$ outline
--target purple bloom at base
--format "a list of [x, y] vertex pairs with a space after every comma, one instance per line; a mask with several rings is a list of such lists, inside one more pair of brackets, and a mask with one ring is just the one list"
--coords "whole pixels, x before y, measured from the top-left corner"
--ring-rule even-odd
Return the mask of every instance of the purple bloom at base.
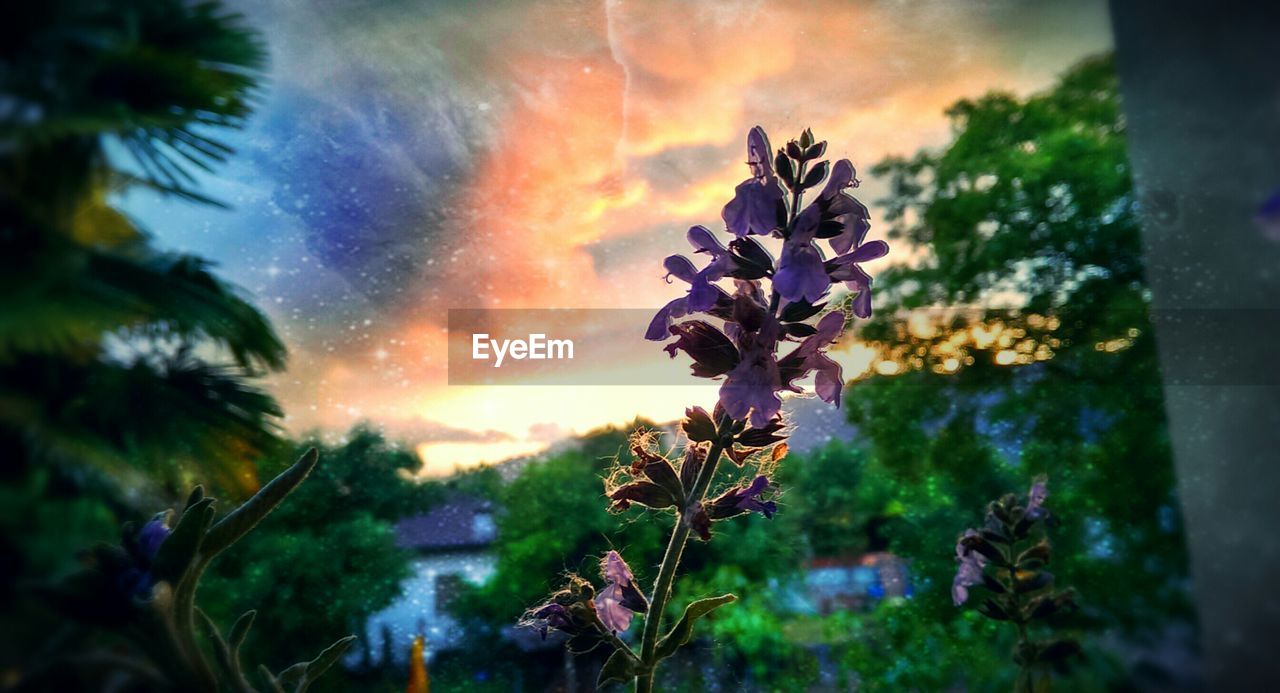
[[544, 641], [550, 629], [568, 631], [573, 628], [573, 621], [567, 608], [562, 604], [550, 602], [530, 611], [520, 624], [538, 630]]
[[601, 574], [609, 584], [596, 597], [594, 602], [597, 614], [607, 630], [614, 632], [623, 632], [627, 630], [635, 613], [643, 613], [647, 611], [647, 601], [634, 582], [633, 574], [619, 553], [610, 550], [601, 563]]
[[131, 596], [142, 597], [149, 595], [155, 583], [151, 570], [152, 564], [162, 545], [172, 532], [168, 524], [168, 513], [161, 513], [145, 524], [134, 536], [131, 544], [126, 541], [126, 547], [130, 553], [133, 565], [118, 576], [118, 584], [123, 591]]
[[137, 538], [138, 551], [148, 560], [154, 559], [164, 541], [168, 538], [172, 530], [168, 527], [166, 519], [156, 518], [147, 522], [139, 532]]
[[965, 538], [978, 536], [978, 532], [968, 528], [956, 546], [956, 550], [958, 566], [956, 575], [953, 582], [952, 591], [953, 602], [956, 607], [966, 603], [969, 595], [968, 588], [983, 583], [982, 575], [987, 559], [979, 553], [965, 548], [962, 543]]
[[753, 176], [735, 188], [735, 197], [723, 208], [722, 218], [729, 230], [737, 236], [745, 236], [749, 234], [768, 235], [778, 226], [779, 208], [783, 201], [784, 191], [779, 185], [773, 170], [771, 156], [772, 150], [763, 129], [758, 126], [751, 130], [748, 136], [748, 163]]
[[1033, 483], [1028, 494], [1028, 501], [1025, 512], [1025, 516], [1033, 520], [1042, 519], [1049, 516], [1049, 511], [1042, 506], [1047, 498], [1047, 481], [1043, 478], [1038, 478]]
[[1277, 189], [1258, 209], [1254, 218], [1255, 222], [1269, 239], [1275, 241], [1280, 241], [1280, 189]]

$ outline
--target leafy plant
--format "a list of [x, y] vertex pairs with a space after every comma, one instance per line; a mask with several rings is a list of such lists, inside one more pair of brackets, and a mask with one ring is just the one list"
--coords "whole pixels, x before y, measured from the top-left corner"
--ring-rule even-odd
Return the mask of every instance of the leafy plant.
[[[705, 226], [690, 227], [687, 238], [695, 251], [711, 258], [701, 270], [685, 256], [672, 255], [663, 262], [669, 274], [690, 285], [688, 293], [668, 303], [654, 317], [645, 336], [654, 341], [677, 338], [664, 348], [674, 357], [679, 350], [691, 357], [694, 376], [723, 379], [719, 400], [711, 413], [700, 407], [688, 408], [682, 427], [686, 442], [678, 461], [656, 449], [654, 434], [640, 429], [630, 439], [631, 464], [618, 468], [605, 482], [612, 508], [621, 512], [635, 505], [674, 515], [674, 526], [651, 591], [646, 595], [618, 551], [609, 551], [601, 562], [602, 590], [576, 574], [545, 603], [528, 611], [522, 622], [544, 634], [553, 629], [568, 634], [570, 650], [582, 652], [604, 645], [612, 649], [600, 673], [599, 684], [634, 681], [638, 693], [652, 692], [658, 665], [692, 639], [696, 622], [738, 598], [732, 593], [692, 600], [664, 634], [663, 615], [672, 597], [676, 574], [690, 534], [709, 542], [713, 523], [752, 513], [772, 518], [777, 510], [770, 472], [786, 454], [780, 392], [802, 392], [796, 381], [813, 373], [817, 395], [826, 402], [838, 403], [843, 382], [840, 366], [824, 353], [843, 331], [847, 318], [842, 310], [828, 310], [825, 300], [833, 284], [845, 283], [853, 293], [850, 305], [855, 316], [870, 317], [871, 278], [859, 265], [889, 252], [884, 241], [863, 242], [870, 227], [868, 210], [845, 190], [858, 184], [851, 162], [820, 160], [827, 148], [807, 130], [775, 153], [759, 126], [747, 135], [747, 161], [752, 176], [740, 184], [721, 214], [727, 230], [735, 237], [726, 245]], [[722, 457], [750, 470], [745, 479], [708, 499]], [[638, 653], [620, 638], [636, 614], [646, 615]], [[782, 240], [778, 260], [753, 235]], [[805, 191], [821, 187], [813, 202], [801, 208]], [[817, 242], [825, 239], [835, 256], [827, 261]], [[735, 293], [727, 293], [717, 282], [732, 278]], [[778, 355], [786, 342], [798, 343], [786, 355]], [[680, 320], [699, 313], [708, 319]]]
[[101, 545], [92, 550], [83, 569], [44, 589], [45, 596], [66, 616], [126, 643], [128, 648], [104, 647], [84, 654], [76, 648], [34, 668], [19, 688], [26, 691], [76, 687], [72, 682], [104, 681], [111, 677], [155, 690], [303, 692], [342, 656], [356, 638], [352, 635], [336, 641], [313, 659], [274, 673], [261, 664], [252, 678], [243, 668], [240, 651], [258, 614], [253, 610], [242, 614], [225, 634], [195, 603], [200, 580], [210, 562], [256, 527], [302, 482], [316, 465], [319, 457], [313, 448], [239, 507], [215, 521], [215, 501], [196, 486], [181, 512], [164, 511], [140, 528], [128, 523], [119, 546]]
[[1026, 503], [1021, 505], [1014, 495], [1008, 494], [989, 504], [983, 528], [966, 530], [958, 542], [956, 549], [958, 568], [952, 589], [953, 600], [958, 607], [968, 601], [970, 587], [980, 587], [988, 594], [976, 608], [987, 619], [1009, 623], [1016, 629], [1018, 638], [1013, 657], [1020, 669], [1014, 690], [1021, 692], [1048, 691], [1050, 686], [1050, 667], [1064, 668], [1070, 659], [1080, 654], [1082, 648], [1074, 639], [1063, 637], [1036, 639], [1031, 632], [1031, 627], [1075, 606], [1075, 592], [1071, 589], [1057, 590], [1054, 575], [1046, 569], [1052, 550], [1044, 529], [1054, 518], [1043, 504], [1047, 496], [1047, 482], [1042, 477], [1033, 483]]

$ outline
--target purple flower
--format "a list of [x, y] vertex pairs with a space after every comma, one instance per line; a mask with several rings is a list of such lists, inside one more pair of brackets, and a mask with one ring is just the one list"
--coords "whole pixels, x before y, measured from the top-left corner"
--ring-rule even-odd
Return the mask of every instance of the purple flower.
[[122, 590], [131, 596], [144, 597], [150, 593], [155, 584], [155, 580], [151, 571], [153, 562], [161, 546], [173, 531], [168, 527], [169, 512], [157, 514], [133, 536], [131, 541], [125, 541], [125, 547], [132, 563], [120, 573], [117, 579]]
[[612, 632], [623, 632], [627, 630], [635, 613], [643, 613], [647, 611], [648, 604], [643, 594], [635, 584], [631, 571], [620, 555], [616, 551], [610, 550], [601, 562], [601, 574], [609, 584], [596, 596], [594, 601], [597, 614], [605, 628]]
[[750, 512], [759, 512], [770, 520], [776, 512], [777, 508], [775, 501], [763, 501], [759, 498], [773, 485], [765, 475], [758, 475], [749, 484], [732, 488], [711, 502], [706, 510], [711, 520], [723, 519]]
[[691, 368], [694, 375], [700, 377], [713, 377], [727, 373], [735, 368], [740, 360], [738, 350], [725, 334], [705, 321], [695, 320], [671, 326], [669, 332], [677, 337], [677, 341], [669, 344], [664, 348], [673, 359], [676, 355], [677, 350], [683, 350], [695, 360]]
[[[686, 237], [696, 253], [710, 257], [701, 269], [683, 255], [672, 255], [663, 262], [668, 274], [690, 284], [689, 293], [666, 304], [652, 319], [645, 337], [657, 341], [676, 336], [665, 348], [673, 357], [681, 350], [693, 358], [692, 372], [699, 377], [723, 378], [718, 405], [734, 421], [748, 420], [753, 427], [762, 428], [779, 415], [782, 390], [800, 392], [795, 382], [814, 372], [816, 393], [827, 402], [838, 402], [843, 383], [840, 365], [824, 353], [840, 335], [845, 318], [837, 313], [823, 318], [816, 326], [805, 322], [821, 312], [832, 282], [843, 282], [854, 292], [853, 314], [865, 318], [871, 314], [871, 278], [859, 265], [887, 254], [888, 246], [882, 241], [863, 242], [870, 226], [867, 208], [844, 191], [857, 185], [853, 164], [843, 159], [829, 169], [826, 161], [815, 163], [798, 183], [790, 172], [823, 154], [825, 143], [805, 145], [795, 142], [777, 156], [781, 175], [775, 175], [768, 139], [758, 126], [748, 134], [748, 161], [753, 177], [742, 184], [724, 211], [726, 226], [737, 238], [726, 245], [704, 226], [690, 227]], [[786, 224], [787, 206], [780, 179], [798, 196], [806, 189], [819, 185], [826, 176], [826, 183], [813, 201]], [[773, 256], [751, 236], [771, 234], [784, 239], [776, 267]], [[799, 341], [800, 345], [784, 358], [778, 358], [782, 341]], [[826, 238], [836, 256], [827, 260], [817, 243]], [[729, 277], [736, 282], [732, 296], [716, 283]], [[687, 316], [701, 314], [723, 321], [723, 325], [704, 319], [678, 321]], [[813, 141], [808, 131], [800, 142]]]
[[796, 226], [791, 235], [786, 239], [773, 280], [773, 287], [784, 300], [816, 303], [826, 294], [831, 282], [824, 264], [822, 253], [813, 242], [820, 220], [816, 207], [811, 206], [797, 218]]
[[746, 485], [740, 485], [730, 489], [715, 499], [708, 502], [694, 505], [687, 509], [682, 520], [704, 541], [709, 541], [711, 537], [710, 527], [711, 521], [725, 519], [751, 512], [758, 512], [771, 519], [778, 509], [774, 501], [764, 501], [759, 498], [771, 488], [772, 484], [766, 476], [759, 475]]
[[968, 588], [982, 583], [983, 568], [988, 560], [979, 553], [964, 547], [964, 539], [978, 536], [978, 532], [972, 529], [968, 529], [957, 543], [956, 548], [957, 572], [953, 582], [952, 591], [953, 603], [958, 607], [967, 601], [969, 595]]
[[1047, 497], [1047, 480], [1042, 477], [1036, 479], [1033, 483], [1028, 494], [1028, 502], [1025, 511], [1025, 517], [1034, 520], [1038, 520], [1048, 517], [1049, 511], [1042, 506]]
[[772, 151], [764, 130], [758, 126], [750, 131], [747, 141], [748, 149], [747, 163], [753, 175], [735, 188], [735, 197], [723, 209], [722, 218], [729, 230], [738, 237], [750, 234], [767, 235], [779, 226], [780, 208], [783, 204], [784, 191], [779, 185], [772, 166]]
[[1255, 214], [1254, 221], [1271, 241], [1280, 241], [1280, 189], [1277, 189], [1258, 209]]
[[800, 391], [792, 382], [810, 372], [816, 372], [815, 381], [815, 391], [823, 401], [838, 404], [843, 383], [841, 366], [827, 356], [824, 350], [838, 339], [843, 330], [845, 321], [844, 315], [839, 312], [832, 312], [824, 316], [819, 322], [814, 333], [808, 337], [794, 350], [779, 361], [779, 368], [784, 386], [793, 391]]
[[867, 243], [848, 253], [826, 262], [824, 266], [832, 281], [844, 282], [847, 288], [856, 293], [853, 304], [854, 314], [861, 318], [868, 318], [871, 314], [871, 306], [870, 302], [872, 278], [858, 264], [882, 257], [888, 253], [888, 244], [878, 240]]
[[139, 532], [136, 539], [138, 550], [143, 557], [149, 561], [155, 558], [161, 545], [168, 537], [172, 531], [168, 526], [166, 517], [158, 517], [147, 522]]
[[782, 380], [776, 356], [776, 345], [778, 340], [779, 322], [767, 316], [757, 330], [738, 329], [739, 361], [728, 373], [719, 393], [721, 406], [732, 419], [750, 419], [752, 425], [760, 427], [765, 425], [778, 414], [781, 407], [781, 400], [778, 393], [782, 388]]
[[845, 189], [858, 186], [859, 182], [856, 178], [856, 172], [851, 162], [846, 159], [841, 159], [833, 166], [831, 174], [819, 198], [818, 204], [823, 208], [824, 217], [839, 224], [839, 233], [828, 240], [833, 250], [837, 255], [842, 255], [861, 244], [870, 228], [869, 212], [863, 204], [854, 198], [842, 193]]
[[537, 629], [544, 641], [549, 630], [573, 631], [574, 627], [573, 620], [569, 611], [563, 604], [551, 601], [529, 611], [519, 625]]

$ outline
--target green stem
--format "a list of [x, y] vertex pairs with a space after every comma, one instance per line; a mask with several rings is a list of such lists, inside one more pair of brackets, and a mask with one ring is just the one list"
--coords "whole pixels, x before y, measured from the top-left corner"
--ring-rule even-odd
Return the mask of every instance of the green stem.
[[[657, 664], [656, 649], [663, 613], [671, 595], [675, 574], [691, 529], [681, 513], [677, 516], [669, 542], [660, 565], [643, 630], [641, 655], [642, 673], [636, 679], [636, 693], [651, 693]], [[686, 508], [702, 502], [725, 448], [723, 440], [713, 444], [689, 494], [686, 503]], [[723, 437], [727, 436], [733, 421], [723, 422], [718, 432]]]

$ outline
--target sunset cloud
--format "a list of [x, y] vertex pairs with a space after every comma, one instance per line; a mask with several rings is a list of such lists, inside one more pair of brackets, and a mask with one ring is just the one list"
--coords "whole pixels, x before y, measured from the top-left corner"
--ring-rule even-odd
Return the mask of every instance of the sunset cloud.
[[[438, 468], [537, 449], [553, 437], [642, 415], [672, 419], [701, 388], [621, 388], [567, 392], [554, 387], [447, 387], [445, 316], [449, 308], [657, 307], [677, 290], [661, 281], [661, 257], [680, 250], [689, 224], [718, 225], [720, 206], [745, 173], [742, 138], [751, 125], [762, 124], [779, 144], [808, 126], [831, 143], [830, 155], [849, 158], [864, 171], [885, 155], [945, 144], [950, 131], [943, 110], [956, 100], [997, 89], [1025, 92], [1045, 86], [1073, 61], [1109, 47], [1106, 7], [1102, 2], [1072, 3], [1069, 11], [1041, 3], [782, 2], [765, 0], [430, 3], [377, 2], [317, 8], [282, 0], [243, 7], [269, 38], [273, 52], [272, 89], [239, 146], [244, 155], [229, 168], [235, 210], [204, 223], [205, 234], [172, 231], [169, 208], [141, 203], [133, 210], [169, 243], [210, 253], [272, 313], [293, 353], [289, 373], [273, 382], [296, 428], [343, 428], [369, 418], [411, 441]], [[620, 367], [645, 369], [666, 357], [656, 348], [644, 357], [620, 346]], [[867, 179], [862, 197], [871, 202], [884, 188]]]

